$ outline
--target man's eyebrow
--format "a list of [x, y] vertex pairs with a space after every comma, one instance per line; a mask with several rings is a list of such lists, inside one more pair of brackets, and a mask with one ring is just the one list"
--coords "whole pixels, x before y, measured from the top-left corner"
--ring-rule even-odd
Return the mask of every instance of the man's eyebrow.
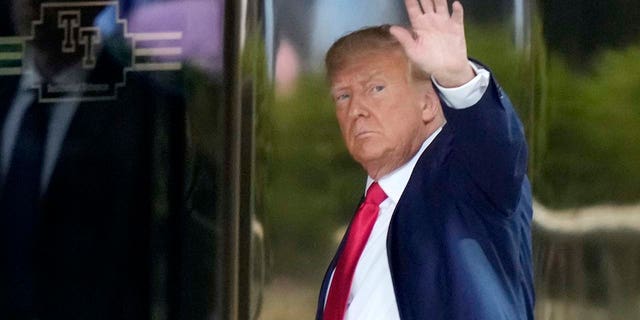
[[348, 88], [348, 85], [344, 85], [340, 84], [336, 86], [332, 86], [330, 89], [331, 93], [333, 94], [337, 92], [345, 89]]
[[[363, 80], [359, 80], [356, 82], [361, 84], [366, 83], [370, 81], [374, 78], [384, 74], [384, 71], [380, 70], [373, 70], [367, 76], [363, 76]], [[331, 87], [330, 89], [332, 93], [342, 90], [348, 87], [350, 85], [346, 84], [343, 84], [339, 82], [337, 85]]]

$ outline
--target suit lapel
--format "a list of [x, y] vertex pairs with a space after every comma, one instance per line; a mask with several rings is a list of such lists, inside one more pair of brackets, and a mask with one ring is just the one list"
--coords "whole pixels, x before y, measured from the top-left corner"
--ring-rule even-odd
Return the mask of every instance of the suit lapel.
[[[453, 127], [445, 125], [439, 134], [427, 148], [420, 157], [413, 171], [409, 180], [392, 216], [391, 225], [398, 215], [403, 215], [403, 208], [415, 201], [416, 197], [425, 197], [424, 192], [432, 186], [435, 176], [443, 165], [450, 152], [453, 138]], [[389, 232], [387, 241], [390, 239]]]
[[[436, 315], [416, 315], [411, 309], [416, 304], [413, 300], [403, 298], [409, 291], [404, 286], [407, 277], [406, 270], [400, 267], [399, 257], [410, 260], [411, 253], [407, 252], [411, 248], [405, 248], [401, 246], [411, 243], [410, 238], [414, 236], [416, 226], [421, 224], [423, 220], [434, 221], [432, 217], [438, 215], [431, 202], [433, 193], [431, 189], [436, 187], [437, 176], [441, 171], [448, 155], [450, 154], [453, 137], [453, 127], [445, 125], [442, 130], [419, 158], [391, 219], [387, 236], [387, 256], [396, 300], [401, 319], [426, 318]], [[433, 228], [433, 225], [426, 225], [425, 228]], [[422, 270], [414, 270], [411, 272], [425, 272]], [[433, 245], [425, 242], [424, 246]], [[411, 265], [405, 262], [404, 266]], [[413, 268], [419, 268], [416, 264]]]

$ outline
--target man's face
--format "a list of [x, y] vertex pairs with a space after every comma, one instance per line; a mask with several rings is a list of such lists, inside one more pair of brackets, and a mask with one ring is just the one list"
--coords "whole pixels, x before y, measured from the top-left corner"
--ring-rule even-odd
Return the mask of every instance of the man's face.
[[345, 143], [352, 157], [363, 166], [370, 176], [376, 179], [394, 170], [409, 160], [418, 150], [428, 133], [427, 124], [431, 119], [425, 113], [425, 106], [434, 93], [429, 81], [417, 82], [411, 78], [407, 59], [401, 51], [364, 53], [348, 59], [349, 63], [334, 73], [331, 79], [331, 93], [336, 106], [336, 114]]

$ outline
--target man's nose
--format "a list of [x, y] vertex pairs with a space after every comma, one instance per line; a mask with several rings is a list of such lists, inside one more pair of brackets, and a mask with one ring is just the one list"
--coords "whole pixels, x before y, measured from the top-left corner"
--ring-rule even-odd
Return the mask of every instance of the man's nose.
[[369, 113], [369, 105], [364, 97], [361, 95], [354, 94], [352, 97], [349, 112], [349, 116], [354, 118], [367, 116]]

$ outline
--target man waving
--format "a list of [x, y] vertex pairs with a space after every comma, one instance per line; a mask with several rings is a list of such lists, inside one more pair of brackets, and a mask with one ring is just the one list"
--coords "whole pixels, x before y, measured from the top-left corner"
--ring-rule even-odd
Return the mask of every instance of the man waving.
[[395, 26], [377, 26], [356, 31], [336, 41], [326, 55], [327, 73], [342, 135], [349, 152], [368, 174], [365, 195], [354, 216], [323, 281], [318, 304], [317, 319], [331, 320], [382, 319], [532, 319], [534, 302], [530, 228], [532, 215], [530, 186], [526, 176], [527, 150], [523, 129], [508, 98], [486, 67], [467, 58], [462, 5], [455, 1], [450, 12], [446, 0], [405, 0], [412, 29]]

